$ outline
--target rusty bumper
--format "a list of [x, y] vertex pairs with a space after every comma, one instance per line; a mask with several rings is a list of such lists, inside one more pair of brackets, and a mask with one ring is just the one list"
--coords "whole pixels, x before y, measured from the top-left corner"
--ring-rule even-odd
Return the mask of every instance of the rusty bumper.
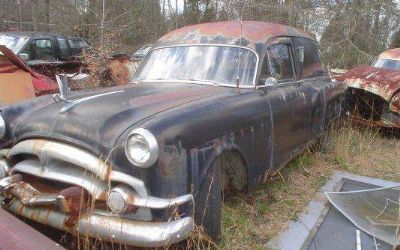
[[194, 230], [194, 220], [190, 217], [180, 219], [168, 222], [147, 222], [133, 221], [120, 218], [91, 214], [82, 215], [74, 227], [67, 227], [65, 224], [68, 218], [66, 214], [56, 211], [40, 208], [24, 206], [19, 200], [15, 199], [8, 204], [7, 209], [14, 213], [30, 219], [39, 223], [45, 224], [63, 231], [69, 232], [83, 236], [88, 236], [102, 240], [117, 243], [142, 247], [157, 247], [166, 246], [183, 240], [188, 237], [190, 233]]
[[71, 213], [60, 211], [49, 205], [53, 205], [54, 200], [58, 203], [59, 199], [53, 200], [40, 194], [33, 195], [30, 185], [21, 181], [21, 175], [18, 174], [0, 179], [0, 190], [3, 194], [0, 198], [5, 197], [4, 208], [13, 213], [51, 227], [83, 237], [90, 237], [109, 242], [142, 247], [160, 247], [169, 245], [186, 239], [194, 230], [194, 220], [190, 217], [186, 217], [171, 221], [165, 222], [151, 222], [137, 221], [103, 214], [95, 210], [89, 211], [79, 214], [73, 224], [70, 223], [71, 217]]

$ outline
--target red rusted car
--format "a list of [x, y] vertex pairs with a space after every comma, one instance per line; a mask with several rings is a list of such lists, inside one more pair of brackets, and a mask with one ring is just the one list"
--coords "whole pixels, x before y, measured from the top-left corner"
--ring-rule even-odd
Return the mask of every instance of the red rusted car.
[[391, 128], [400, 128], [400, 48], [389, 50], [381, 54], [371, 66], [365, 65], [357, 66], [344, 74], [334, 77], [338, 80], [343, 82], [348, 86], [347, 101], [349, 110], [358, 118], [367, 119], [380, 126]]
[[0, 44], [0, 105], [9, 104], [35, 97], [36, 96], [57, 92], [58, 88], [56, 82], [49, 78], [32, 70], [22, 59], [14, 54], [11, 50]]

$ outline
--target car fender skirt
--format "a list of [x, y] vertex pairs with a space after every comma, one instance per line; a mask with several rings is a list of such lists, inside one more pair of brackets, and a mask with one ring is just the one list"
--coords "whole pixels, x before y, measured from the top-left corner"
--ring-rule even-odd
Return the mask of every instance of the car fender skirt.
[[37, 222], [43, 224], [65, 231], [77, 234], [81, 236], [88, 236], [110, 242], [142, 247], [160, 247], [169, 245], [183, 240], [189, 236], [194, 229], [194, 220], [190, 217], [186, 217], [179, 219], [166, 222], [146, 222], [129, 220], [121, 218], [99, 215], [93, 213], [89, 213], [80, 216], [74, 227], [68, 227], [64, 224], [68, 219], [68, 215], [64, 213], [43, 208], [37, 208], [25, 206], [17, 199], [13, 199], [8, 205], [7, 209], [12, 212]]

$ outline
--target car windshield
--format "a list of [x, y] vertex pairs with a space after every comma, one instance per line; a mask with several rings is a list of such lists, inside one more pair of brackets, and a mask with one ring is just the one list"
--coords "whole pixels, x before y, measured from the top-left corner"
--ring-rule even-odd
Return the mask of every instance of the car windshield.
[[23, 36], [16, 36], [6, 35], [2, 34], [1, 36], [0, 34], [0, 45], [4, 45], [15, 53], [17, 53], [24, 45], [28, 40], [30, 38]]
[[240, 85], [251, 86], [255, 76], [257, 60], [255, 53], [248, 49], [238, 47], [222, 46], [208, 46], [193, 45], [189, 46], [183, 46], [165, 47], [151, 51], [140, 68], [133, 77], [133, 82], [150, 81], [162, 81], [185, 80], [195, 82], [205, 82], [209, 83], [234, 85], [238, 75]]
[[400, 71], [400, 60], [384, 59], [378, 59], [374, 62], [373, 67], [380, 68], [382, 68], [391, 70]]

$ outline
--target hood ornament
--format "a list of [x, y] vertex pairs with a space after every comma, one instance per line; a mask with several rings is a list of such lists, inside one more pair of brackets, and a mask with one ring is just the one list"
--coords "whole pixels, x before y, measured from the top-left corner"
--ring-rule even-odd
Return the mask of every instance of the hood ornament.
[[62, 78], [58, 75], [56, 75], [56, 78], [59, 89], [60, 94], [54, 94], [53, 97], [56, 103], [61, 102], [65, 103], [65, 106], [60, 110], [60, 114], [62, 114], [72, 109], [77, 105], [84, 102], [103, 96], [124, 92], [124, 90], [108, 92], [91, 96], [84, 97], [79, 99], [71, 100], [68, 99], [68, 95], [70, 95], [70, 89], [68, 85], [68, 79], [66, 75], [63, 75]]
[[67, 97], [66, 96], [70, 94], [70, 89], [68, 83], [68, 79], [66, 75], [61, 76], [61, 77], [58, 75], [56, 75], [56, 79], [60, 93], [58, 94], [54, 94], [53, 97], [56, 102], [60, 102], [71, 103], [72, 101], [67, 99]]

